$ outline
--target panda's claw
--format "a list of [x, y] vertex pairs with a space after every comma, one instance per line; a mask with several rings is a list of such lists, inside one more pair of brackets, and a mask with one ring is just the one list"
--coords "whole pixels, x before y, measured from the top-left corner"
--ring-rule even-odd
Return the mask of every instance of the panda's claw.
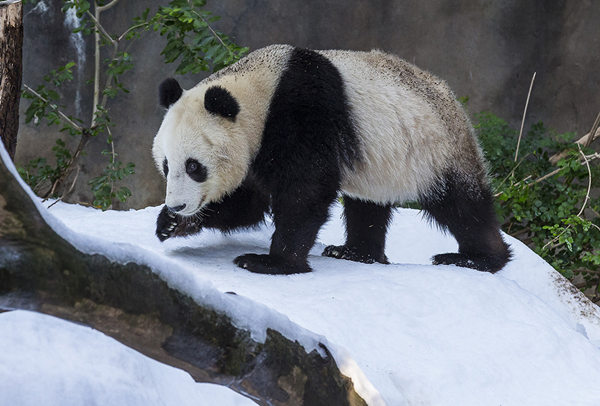
[[167, 206], [164, 206], [161, 211], [157, 219], [156, 232], [157, 237], [161, 242], [164, 241], [172, 236], [174, 231], [179, 225], [179, 221], [176, 215], [168, 210]]

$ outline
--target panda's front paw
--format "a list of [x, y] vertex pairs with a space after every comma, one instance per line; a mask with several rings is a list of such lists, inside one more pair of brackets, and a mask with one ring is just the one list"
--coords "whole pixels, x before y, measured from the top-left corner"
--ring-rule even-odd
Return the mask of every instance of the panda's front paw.
[[233, 260], [235, 264], [240, 267], [254, 273], [287, 275], [299, 273], [304, 273], [311, 272], [311, 268], [305, 263], [293, 263], [282, 258], [269, 255], [250, 254], [246, 254], [237, 257]]
[[159, 240], [162, 242], [171, 237], [175, 229], [179, 223], [179, 219], [177, 215], [168, 210], [166, 204], [162, 209], [157, 219], [156, 234]]

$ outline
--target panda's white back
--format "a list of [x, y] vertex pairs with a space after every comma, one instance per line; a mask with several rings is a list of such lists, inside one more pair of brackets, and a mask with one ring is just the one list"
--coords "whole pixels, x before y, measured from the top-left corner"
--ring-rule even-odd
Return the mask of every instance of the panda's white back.
[[343, 168], [342, 189], [348, 195], [381, 203], [394, 203], [412, 200], [430, 192], [432, 187], [440, 184], [439, 179], [445, 170], [469, 166], [468, 171], [472, 173], [472, 165], [481, 165], [480, 153], [471, 131], [468, 119], [452, 93], [443, 81], [394, 56], [377, 51], [365, 52], [341, 51], [318, 51], [328, 58], [339, 71], [343, 79], [354, 126], [361, 144], [362, 160], [351, 168]]

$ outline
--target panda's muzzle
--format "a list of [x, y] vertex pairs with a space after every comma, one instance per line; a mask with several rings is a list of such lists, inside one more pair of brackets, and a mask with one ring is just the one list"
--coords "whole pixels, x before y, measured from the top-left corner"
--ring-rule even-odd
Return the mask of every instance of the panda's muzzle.
[[173, 207], [167, 206], [168, 210], [173, 213], [177, 213], [185, 209], [186, 205], [187, 204], [184, 204], [176, 206]]

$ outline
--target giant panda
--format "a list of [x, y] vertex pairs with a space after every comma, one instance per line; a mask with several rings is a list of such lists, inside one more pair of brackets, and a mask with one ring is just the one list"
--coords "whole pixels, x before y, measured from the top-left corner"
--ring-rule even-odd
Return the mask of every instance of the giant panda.
[[381, 52], [317, 51], [282, 45], [273, 45], [254, 51], [236, 63], [208, 77], [191, 89], [183, 90], [175, 79], [168, 79], [159, 85], [159, 102], [167, 111], [153, 143], [153, 159], [167, 181], [165, 204], [158, 217], [156, 234], [160, 240], [196, 233], [205, 228], [227, 232], [257, 225], [271, 212], [275, 228], [268, 255], [248, 254], [236, 257], [233, 263], [252, 272], [268, 274], [292, 274], [312, 271], [306, 257], [339, 192], [343, 198], [347, 237], [344, 246], [327, 246], [322, 255], [367, 263], [388, 263], [384, 250], [386, 233], [394, 206], [407, 201], [419, 202], [426, 216], [455, 237], [459, 246], [458, 252], [434, 255], [433, 264], [450, 264], [494, 273], [510, 260], [510, 251], [499, 232], [483, 156], [466, 113], [445, 82], [395, 56]]

